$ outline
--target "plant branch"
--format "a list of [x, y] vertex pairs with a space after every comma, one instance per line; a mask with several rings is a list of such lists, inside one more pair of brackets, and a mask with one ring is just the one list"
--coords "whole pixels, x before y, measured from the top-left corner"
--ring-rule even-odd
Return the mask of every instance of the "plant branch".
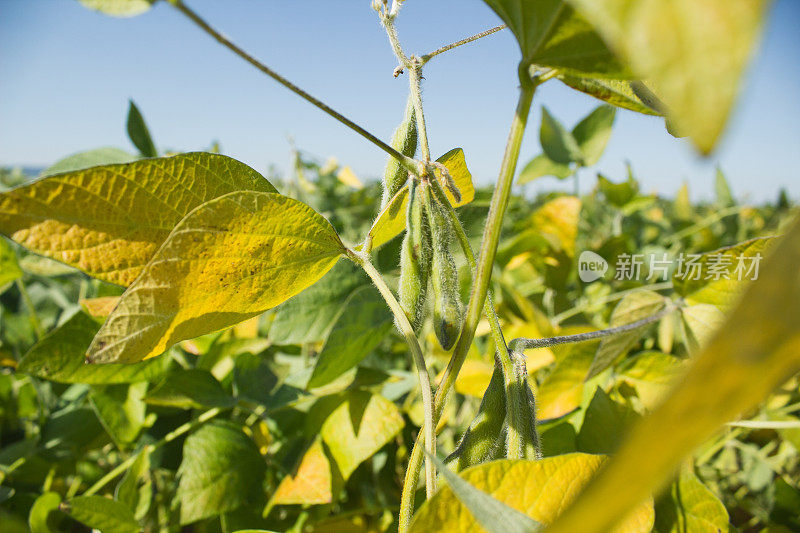
[[558, 324], [569, 318], [582, 313], [593, 305], [603, 305], [621, 299], [630, 293], [642, 290], [646, 290], [657, 291], [670, 289], [674, 286], [671, 281], [665, 281], [625, 290], [609, 295], [593, 303], [584, 302], [559, 314], [554, 316], [552, 321]]
[[218, 415], [223, 410], [219, 408], [212, 408], [198, 416], [197, 418], [182, 425], [166, 435], [158, 441], [144, 446], [137, 452], [132, 454], [104, 476], [82, 494], [86, 496], [95, 494], [114, 479], [125, 472], [136, 460], [140, 453], [149, 453], [174, 440], [208, 421]]
[[579, 334], [536, 339], [528, 338], [520, 338], [514, 339], [508, 344], [512, 352], [519, 353], [526, 349], [532, 349], [549, 347], [557, 345], [583, 342], [605, 337], [612, 336], [631, 331], [658, 321], [675, 309], [672, 305], [668, 305], [665, 309], [656, 314], [631, 323], [616, 327], [595, 331]]
[[427, 63], [432, 58], [436, 56], [460, 46], [467, 44], [500, 31], [508, 27], [506, 25], [501, 25], [453, 43], [444, 46], [420, 57], [423, 63]]
[[[368, 259], [367, 255], [348, 250], [347, 254], [349, 258], [361, 267], [371, 279], [383, 297], [393, 313], [398, 327], [408, 343], [418, 375], [425, 417], [422, 432], [427, 450], [431, 455], [435, 455], [436, 451], [435, 432], [435, 422], [431, 381], [420, 345], [406, 314], [392, 292], [383, 279], [381, 275]], [[426, 477], [426, 495], [429, 499], [436, 491], [436, 472], [434, 463], [428, 459], [425, 463]], [[415, 489], [418, 478], [419, 470], [417, 470], [417, 478], [414, 484]]]
[[338, 121], [345, 125], [399, 161], [403, 167], [415, 174], [419, 172], [419, 166], [415, 160], [402, 154], [357, 124], [292, 83], [236, 45], [212, 27], [203, 19], [180, 0], [168, 0], [171, 4], [198, 26], [216, 40], [262, 72]]
[[30, 321], [36, 335], [36, 339], [39, 340], [45, 335], [38, 315], [32, 300], [23, 281], [19, 278], [16, 282], [17, 288], [29, 312], [30, 317]]
[[[436, 420], [440, 417], [473, 338], [487, 294], [504, 215], [507, 206], [522, 140], [535, 90], [541, 80], [535, 79], [521, 87], [516, 111], [512, 122], [496, 188], [493, 194], [483, 236], [477, 270], [470, 298], [458, 341], [444, 374], [441, 384], [437, 387], [434, 407]], [[401, 503], [401, 511], [399, 525], [399, 533], [406, 533], [409, 529], [414, 506], [414, 490], [406, 490]], [[406, 473], [405, 484], [418, 475], [423, 456], [419, 437], [413, 448]]]

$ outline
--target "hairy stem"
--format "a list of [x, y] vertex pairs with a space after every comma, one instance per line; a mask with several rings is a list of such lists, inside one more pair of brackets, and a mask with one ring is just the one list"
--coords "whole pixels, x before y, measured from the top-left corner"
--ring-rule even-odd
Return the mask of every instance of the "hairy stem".
[[[383, 297], [393, 313], [397, 323], [409, 346], [419, 379], [424, 412], [425, 414], [422, 435], [424, 435], [425, 446], [429, 454], [435, 455], [436, 451], [435, 432], [435, 422], [431, 381], [420, 345], [406, 314], [378, 271], [374, 267], [365, 254], [348, 251], [348, 257], [361, 267], [371, 279]], [[428, 458], [425, 462], [426, 480], [426, 495], [429, 499], [436, 491], [436, 472], [434, 463]], [[418, 480], [419, 470], [417, 470], [417, 476], [414, 482], [414, 489]]]
[[131, 455], [104, 476], [84, 492], [83, 495], [87, 496], [95, 494], [120, 475], [124, 473], [136, 460], [140, 453], [149, 453], [174, 440], [208, 421], [218, 415], [223, 410], [219, 408], [212, 408], [200, 415], [195, 419], [180, 426], [156, 442], [146, 445], [137, 452]]
[[409, 78], [410, 90], [413, 100], [414, 106], [421, 152], [423, 161], [427, 164], [431, 161], [431, 157], [428, 139], [427, 130], [422, 101], [421, 90], [422, 68], [422, 62], [414, 61], [413, 65], [409, 70]]
[[[497, 184], [493, 194], [483, 236], [478, 265], [469, 302], [459, 337], [441, 383], [437, 389], [434, 406], [436, 420], [440, 416], [473, 338], [487, 294], [504, 215], [507, 206], [522, 140], [535, 90], [540, 80], [524, 84], [521, 88], [516, 111], [512, 122]], [[408, 532], [414, 508], [414, 490], [408, 488], [410, 481], [417, 477], [422, 463], [423, 455], [418, 438], [411, 453], [403, 490], [399, 528], [400, 533]]]
[[180, 0], [167, 0], [177, 9], [218, 42], [229, 49], [262, 72], [307, 101], [354, 131], [399, 161], [409, 171], [415, 173], [419, 172], [419, 168], [415, 160], [402, 154], [354, 122], [297, 86], [246, 52], [212, 27], [203, 19]]
[[[519, 431], [523, 426], [523, 420], [524, 414], [515, 391], [524, 384], [518, 383], [520, 376], [515, 370], [513, 359], [506, 343], [492, 299], [492, 292], [490, 288], [487, 293], [483, 311], [490, 325], [504, 379], [506, 394], [506, 401], [508, 422], [507, 429], [508, 433], [507, 438], [508, 458], [513, 459], [523, 458], [524, 438]], [[474, 277], [477, 269], [477, 263], [470, 243], [454, 209], [436, 180], [431, 180], [432, 188], [439, 202], [445, 207], [458, 240]]]
[[427, 63], [432, 58], [436, 56], [460, 46], [470, 43], [479, 39], [495, 33], [508, 27], [505, 25], [501, 25], [485, 31], [458, 41], [444, 46], [420, 57], [423, 63]]

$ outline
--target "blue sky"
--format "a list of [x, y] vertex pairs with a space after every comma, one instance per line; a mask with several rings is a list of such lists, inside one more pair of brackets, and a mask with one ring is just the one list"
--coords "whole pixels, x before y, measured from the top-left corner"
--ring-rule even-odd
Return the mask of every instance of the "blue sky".
[[[198, 150], [219, 139], [225, 153], [264, 172], [271, 163], [284, 170], [289, 165], [289, 135], [297, 146], [324, 159], [333, 155], [365, 179], [381, 175], [385, 154], [216, 44], [169, 5], [163, 4], [136, 18], [114, 19], [86, 10], [74, 0], [0, 0], [0, 165], [44, 166], [70, 153], [101, 146], [116, 146], [133, 150], [123, 130], [128, 98], [134, 99], [144, 113], [159, 149]], [[776, 0], [760, 50], [722, 144], [712, 158], [700, 159], [685, 141], [676, 140], [665, 132], [662, 121], [628, 112], [619, 112], [612, 140], [597, 168], [613, 179], [623, 179], [625, 161], [630, 160], [645, 190], [671, 194], [687, 179], [694, 197], [711, 197], [715, 165], [722, 165], [737, 196], [760, 200], [774, 198], [782, 185], [798, 197], [800, 154], [800, 1]], [[395, 61], [369, 0], [187, 0], [188, 4], [238, 44], [282, 74], [382, 138], [388, 139], [403, 113], [408, 78], [392, 78]], [[424, 93], [432, 153], [439, 154], [460, 145], [478, 183], [491, 183], [496, 176], [516, 98], [517, 47], [509, 32], [502, 32], [433, 59], [426, 68]], [[408, 0], [397, 25], [407, 52], [421, 54], [500, 23], [481, 0]], [[522, 150], [522, 164], [538, 153], [539, 108], [543, 103], [568, 126], [595, 107], [596, 101], [551, 81], [540, 90]], [[528, 186], [529, 191], [572, 187], [549, 178]], [[585, 188], [593, 184], [592, 171], [582, 177]]]

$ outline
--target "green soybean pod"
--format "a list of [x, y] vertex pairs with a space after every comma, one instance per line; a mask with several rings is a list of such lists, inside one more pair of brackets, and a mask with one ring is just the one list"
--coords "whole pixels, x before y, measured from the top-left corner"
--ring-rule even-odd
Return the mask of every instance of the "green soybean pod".
[[[392, 147], [402, 154], [408, 157], [414, 157], [417, 151], [418, 137], [415, 109], [410, 95], [407, 103], [403, 120], [394, 132], [391, 143]], [[381, 208], [385, 207], [391, 199], [403, 186], [407, 182], [408, 172], [395, 158], [390, 156], [386, 165], [383, 183], [384, 184]]]
[[506, 396], [503, 376], [499, 365], [495, 365], [491, 379], [482, 399], [478, 412], [459, 442], [455, 450], [446, 460], [447, 462], [457, 459], [457, 471], [503, 456], [505, 448], [505, 439], [504, 432], [506, 413]]
[[513, 362], [516, 381], [514, 389], [515, 399], [522, 415], [520, 432], [523, 439], [523, 458], [533, 460], [542, 459], [541, 443], [538, 436], [536, 412], [535, 396], [529, 385], [524, 353], [509, 351]]
[[402, 242], [400, 262], [401, 272], [399, 284], [399, 301], [416, 333], [418, 333], [424, 318], [425, 303], [426, 299], [430, 266], [431, 239], [424, 208], [422, 189], [427, 186], [419, 184], [414, 179], [409, 182], [409, 200], [407, 205], [406, 222], [406, 233]]
[[455, 263], [449, 249], [449, 244], [451, 240], [451, 227], [443, 206], [432, 200], [430, 192], [426, 191], [426, 209], [431, 230], [432, 244], [431, 277], [434, 300], [434, 331], [441, 346], [445, 350], [449, 350], [455, 344], [460, 331], [462, 316], [462, 306], [458, 290], [458, 275]]

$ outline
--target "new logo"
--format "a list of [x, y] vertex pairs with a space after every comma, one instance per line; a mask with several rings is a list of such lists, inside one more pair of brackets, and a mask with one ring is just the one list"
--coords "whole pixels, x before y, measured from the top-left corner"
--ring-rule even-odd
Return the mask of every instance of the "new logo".
[[589, 283], [601, 278], [607, 271], [609, 266], [606, 260], [595, 252], [586, 250], [580, 254], [578, 263], [579, 277], [584, 283]]

